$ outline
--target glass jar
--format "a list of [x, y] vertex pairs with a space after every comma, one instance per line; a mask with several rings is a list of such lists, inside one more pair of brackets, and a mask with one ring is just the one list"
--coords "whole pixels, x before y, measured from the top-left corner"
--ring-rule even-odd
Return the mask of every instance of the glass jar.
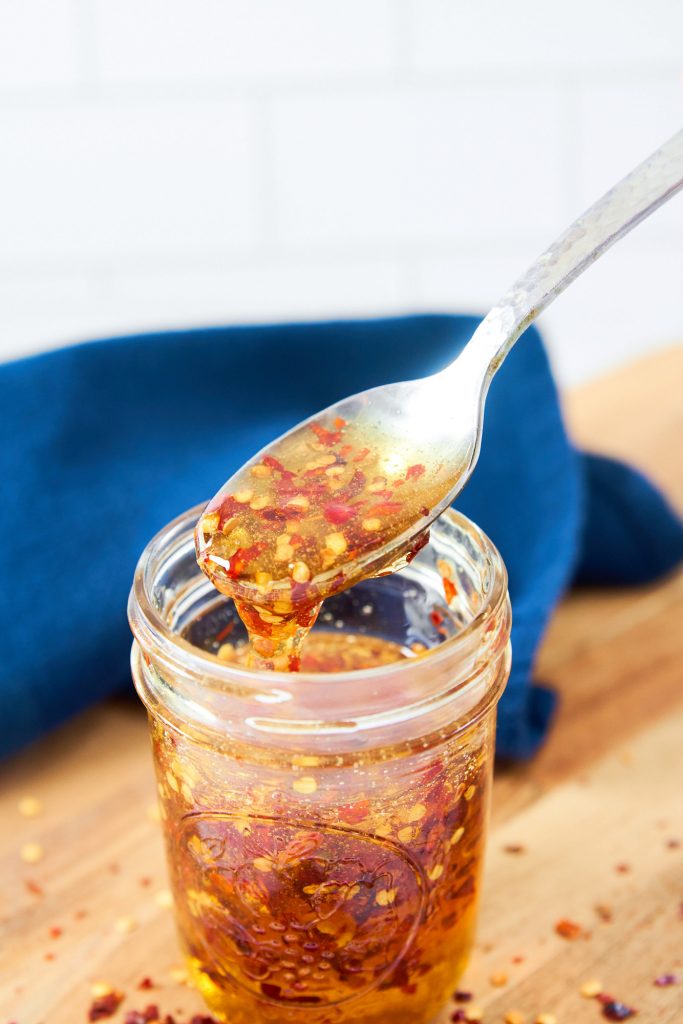
[[252, 671], [216, 656], [222, 642], [241, 630], [231, 602], [215, 591], [195, 564], [192, 530], [200, 509], [193, 509], [168, 526], [148, 545], [137, 568], [129, 609], [134, 641], [132, 659], [135, 685], [149, 712], [161, 811], [178, 927], [192, 977], [213, 1012], [233, 1024], [292, 1021], [304, 1024], [421, 1024], [430, 1020], [448, 1000], [468, 959], [474, 936], [493, 759], [496, 705], [510, 671], [510, 613], [504, 565], [490, 541], [466, 518], [450, 510], [433, 526], [431, 543], [399, 574], [362, 583], [326, 603], [316, 629], [344, 635], [351, 645], [377, 636], [416, 656], [353, 671], [285, 673]]

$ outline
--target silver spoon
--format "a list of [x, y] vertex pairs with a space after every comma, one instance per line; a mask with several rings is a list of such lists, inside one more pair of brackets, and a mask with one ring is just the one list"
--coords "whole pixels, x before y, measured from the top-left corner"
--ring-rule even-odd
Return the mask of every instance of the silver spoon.
[[[434, 519], [451, 504], [471, 475], [479, 455], [485, 399], [491, 380], [523, 331], [561, 292], [611, 246], [683, 187], [683, 130], [656, 151], [582, 215], [519, 277], [482, 321], [459, 356], [445, 370], [424, 379], [381, 386], [344, 399], [301, 424], [263, 450], [224, 485], [199, 522], [196, 535], [199, 564], [219, 588], [244, 603], [286, 609], [286, 594], [296, 606], [299, 596], [294, 583], [304, 584], [309, 604], [350, 585], [363, 576], [383, 574], [404, 565]], [[383, 459], [373, 465], [387, 475], [387, 487], [401, 483], [402, 513], [391, 515], [364, 540], [363, 527], [377, 520], [362, 517], [371, 507], [372, 495], [353, 495], [353, 508], [358, 510], [353, 551], [340, 550], [330, 563], [330, 554], [311, 564], [312, 534], [307, 563], [290, 547], [288, 527], [278, 526], [280, 558], [263, 551], [254, 560], [254, 571], [240, 562], [244, 546], [235, 554], [226, 537], [238, 524], [253, 540], [259, 528], [244, 502], [245, 518], [216, 519], [221, 500], [231, 495], [250, 496], [252, 479], [264, 465], [264, 457], [299, 451], [297, 446], [316, 447], [311, 431], [318, 424], [333, 424], [343, 421], [350, 423], [357, 436], [370, 437]], [[317, 537], [324, 546], [325, 531], [332, 531], [322, 500], [305, 514], [317, 521]], [[420, 464], [425, 470], [418, 480], [405, 470]], [[296, 510], [291, 500], [275, 497], [276, 504]], [[343, 453], [342, 438], [329, 449]], [[267, 494], [259, 493], [253, 502], [266, 501]]]

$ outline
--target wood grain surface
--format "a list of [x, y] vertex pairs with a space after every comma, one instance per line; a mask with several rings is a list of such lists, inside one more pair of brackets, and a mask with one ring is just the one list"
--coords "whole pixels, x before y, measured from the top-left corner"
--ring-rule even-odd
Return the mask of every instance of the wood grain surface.
[[[683, 1020], [683, 575], [660, 584], [629, 591], [574, 593], [566, 599], [554, 619], [539, 656], [537, 674], [562, 696], [558, 718], [547, 744], [531, 764], [498, 770], [478, 942], [462, 988], [470, 990], [485, 1022], [503, 1022], [512, 1010], [529, 1024], [542, 1014], [552, 1014], [559, 1024], [596, 1024], [604, 1019], [599, 1001], [581, 996], [581, 984], [596, 978], [607, 992], [638, 1010], [637, 1021], [670, 1024]], [[128, 1010], [157, 1002], [163, 1011], [189, 1016], [203, 1010], [199, 996], [179, 979], [180, 962], [167, 897], [161, 842], [153, 811], [155, 795], [144, 713], [133, 701], [119, 700], [92, 710], [3, 766], [0, 793], [0, 1024], [76, 1024], [87, 1019], [92, 983], [105, 982], [127, 994], [114, 1023]], [[646, 469], [679, 508], [683, 508], [683, 402], [683, 346], [659, 354], [569, 394], [565, 407], [572, 434], [581, 445], [624, 457]], [[582, 926], [582, 936], [571, 941], [556, 934], [555, 924], [564, 917]], [[39, 800], [42, 808], [33, 818], [20, 813], [19, 802], [27, 797]], [[668, 973], [678, 974], [679, 984], [659, 987], [653, 979]], [[21, 857], [32, 851], [31, 843], [42, 848], [42, 859], [28, 864]], [[154, 991], [134, 991], [144, 976], [155, 981]], [[455, 1002], [442, 1017], [444, 1023], [457, 1008]]]

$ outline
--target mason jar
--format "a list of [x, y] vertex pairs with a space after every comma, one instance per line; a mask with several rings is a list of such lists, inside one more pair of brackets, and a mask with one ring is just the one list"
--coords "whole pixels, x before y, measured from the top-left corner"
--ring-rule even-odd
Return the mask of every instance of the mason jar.
[[139, 562], [129, 603], [134, 681], [149, 714], [158, 791], [179, 935], [191, 976], [212, 1012], [232, 1024], [296, 1022], [303, 1024], [419, 1024], [430, 1021], [449, 999], [471, 952], [475, 930], [493, 762], [496, 706], [510, 671], [510, 610], [504, 564], [490, 540], [466, 517], [449, 510], [433, 526], [430, 544], [399, 574], [363, 582], [326, 602], [312, 634], [318, 649], [353, 652], [296, 674], [251, 671], [238, 658], [243, 635], [231, 601], [217, 592], [196, 565], [193, 538], [199, 507], [173, 521], [150, 542]]

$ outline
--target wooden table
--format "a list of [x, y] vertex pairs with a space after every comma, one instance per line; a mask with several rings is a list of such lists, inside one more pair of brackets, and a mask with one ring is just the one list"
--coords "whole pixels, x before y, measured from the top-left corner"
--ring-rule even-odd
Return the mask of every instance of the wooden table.
[[[542, 1013], [552, 1013], [560, 1024], [598, 1024], [602, 1005], [579, 994], [581, 983], [597, 978], [608, 992], [639, 1009], [639, 1022], [683, 1022], [683, 692], [682, 685], [683, 575], [655, 586], [629, 591], [572, 594], [557, 613], [539, 657], [538, 677], [551, 682], [562, 698], [558, 721], [545, 747], [532, 763], [498, 771], [478, 945], [462, 987], [473, 990], [486, 1022], [502, 1022], [509, 1010], [519, 1011], [530, 1024]], [[0, 799], [0, 851], [1, 891], [0, 1024], [75, 1024], [86, 1019], [92, 982], [104, 981], [128, 993], [121, 1011], [158, 1002], [164, 1012], [201, 1012], [199, 995], [178, 981], [179, 959], [170, 912], [165, 903], [165, 873], [158, 827], [153, 818], [154, 787], [143, 712], [134, 703], [120, 700], [97, 707], [4, 766]], [[626, 457], [647, 468], [679, 507], [683, 506], [682, 407], [683, 347], [665, 352], [570, 394], [565, 406], [574, 436], [581, 444]], [[555, 933], [555, 923], [564, 917], [581, 924], [586, 936], [570, 941]], [[17, 802], [25, 796], [39, 798], [43, 811], [33, 818], [20, 815]], [[23, 863], [19, 851], [29, 843], [41, 844], [45, 856], [36, 864]], [[655, 977], [674, 971], [682, 982], [666, 988], [653, 985]], [[133, 991], [145, 975], [159, 986], [151, 992]], [[504, 848], [518, 843], [525, 849], [514, 854]]]

